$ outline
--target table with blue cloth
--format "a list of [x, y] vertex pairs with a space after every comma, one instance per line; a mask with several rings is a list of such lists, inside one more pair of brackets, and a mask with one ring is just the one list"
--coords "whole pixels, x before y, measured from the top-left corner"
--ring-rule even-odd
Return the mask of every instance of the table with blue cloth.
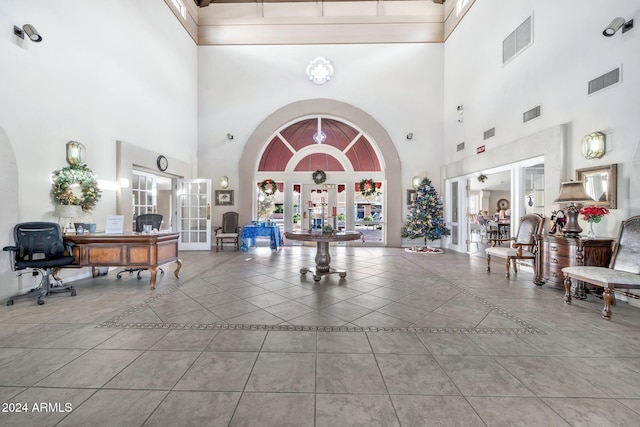
[[242, 227], [241, 236], [241, 252], [247, 252], [250, 246], [255, 246], [255, 238], [263, 236], [270, 238], [270, 247], [272, 251], [277, 251], [279, 246], [283, 243], [281, 241], [280, 228], [277, 226], [248, 225]]

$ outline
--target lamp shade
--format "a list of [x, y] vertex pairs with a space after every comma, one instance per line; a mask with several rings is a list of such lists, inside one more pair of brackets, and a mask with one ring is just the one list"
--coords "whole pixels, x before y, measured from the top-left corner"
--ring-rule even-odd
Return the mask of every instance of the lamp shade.
[[82, 217], [83, 215], [82, 207], [79, 205], [56, 205], [53, 216], [60, 218], [75, 218]]
[[585, 187], [581, 181], [570, 181], [566, 182], [562, 182], [559, 196], [554, 201], [554, 203], [567, 203], [592, 202], [595, 200], [589, 196], [586, 191]]

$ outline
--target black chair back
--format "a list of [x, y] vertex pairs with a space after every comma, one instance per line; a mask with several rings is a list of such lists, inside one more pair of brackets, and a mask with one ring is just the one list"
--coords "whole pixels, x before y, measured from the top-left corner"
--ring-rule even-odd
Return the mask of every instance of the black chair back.
[[161, 214], [141, 214], [136, 217], [136, 232], [143, 232], [143, 225], [151, 225], [151, 228], [159, 231], [162, 223], [163, 217]]
[[222, 233], [238, 233], [239, 214], [236, 212], [227, 212], [223, 214], [222, 227]]
[[64, 256], [65, 249], [61, 229], [57, 223], [45, 222], [28, 222], [17, 224], [14, 228], [14, 238], [16, 247], [15, 256], [16, 266], [19, 267], [24, 263], [29, 263], [33, 261], [45, 259], [56, 259]]

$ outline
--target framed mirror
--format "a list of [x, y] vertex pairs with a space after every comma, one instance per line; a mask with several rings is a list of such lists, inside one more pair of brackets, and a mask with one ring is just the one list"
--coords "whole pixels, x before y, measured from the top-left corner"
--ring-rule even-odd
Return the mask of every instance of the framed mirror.
[[587, 193], [597, 202], [594, 204], [610, 209], [617, 209], [617, 164], [611, 164], [602, 166], [580, 169], [576, 170], [576, 180], [582, 181]]

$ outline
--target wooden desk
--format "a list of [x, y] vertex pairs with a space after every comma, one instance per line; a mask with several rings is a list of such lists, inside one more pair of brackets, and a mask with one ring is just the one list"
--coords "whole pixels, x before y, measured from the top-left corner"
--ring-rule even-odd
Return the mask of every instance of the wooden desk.
[[[319, 281], [323, 275], [337, 273], [342, 278], [346, 277], [347, 271], [337, 270], [330, 267], [331, 258], [329, 252], [329, 243], [334, 242], [357, 240], [362, 238], [362, 234], [358, 231], [344, 231], [332, 233], [312, 235], [308, 230], [301, 231], [285, 231], [285, 238], [298, 241], [311, 241], [317, 243], [317, 250], [315, 259], [316, 265], [313, 277], [314, 281]], [[299, 273], [304, 274], [310, 271], [314, 271], [310, 268], [301, 268]]]
[[96, 267], [107, 267], [116, 266], [128, 268], [144, 268], [149, 270], [151, 274], [150, 281], [150, 288], [155, 289], [158, 266], [172, 262], [176, 262], [177, 266], [174, 272], [175, 277], [178, 278], [182, 263], [178, 256], [178, 245], [179, 233], [159, 233], [151, 234], [135, 233], [115, 234], [93, 233], [69, 234], [64, 236], [64, 241], [74, 243], [73, 252], [76, 262], [69, 267], [92, 267], [93, 276], [96, 277]]
[[[572, 238], [546, 234], [541, 237], [539, 250], [540, 262], [538, 263], [540, 270], [539, 276], [545, 282], [564, 289], [564, 279], [561, 268], [572, 266], [591, 266], [608, 267], [612, 252], [612, 244], [615, 239], [607, 238], [588, 239], [584, 238]], [[580, 299], [586, 299], [586, 291], [582, 282], [576, 286], [574, 297]]]

